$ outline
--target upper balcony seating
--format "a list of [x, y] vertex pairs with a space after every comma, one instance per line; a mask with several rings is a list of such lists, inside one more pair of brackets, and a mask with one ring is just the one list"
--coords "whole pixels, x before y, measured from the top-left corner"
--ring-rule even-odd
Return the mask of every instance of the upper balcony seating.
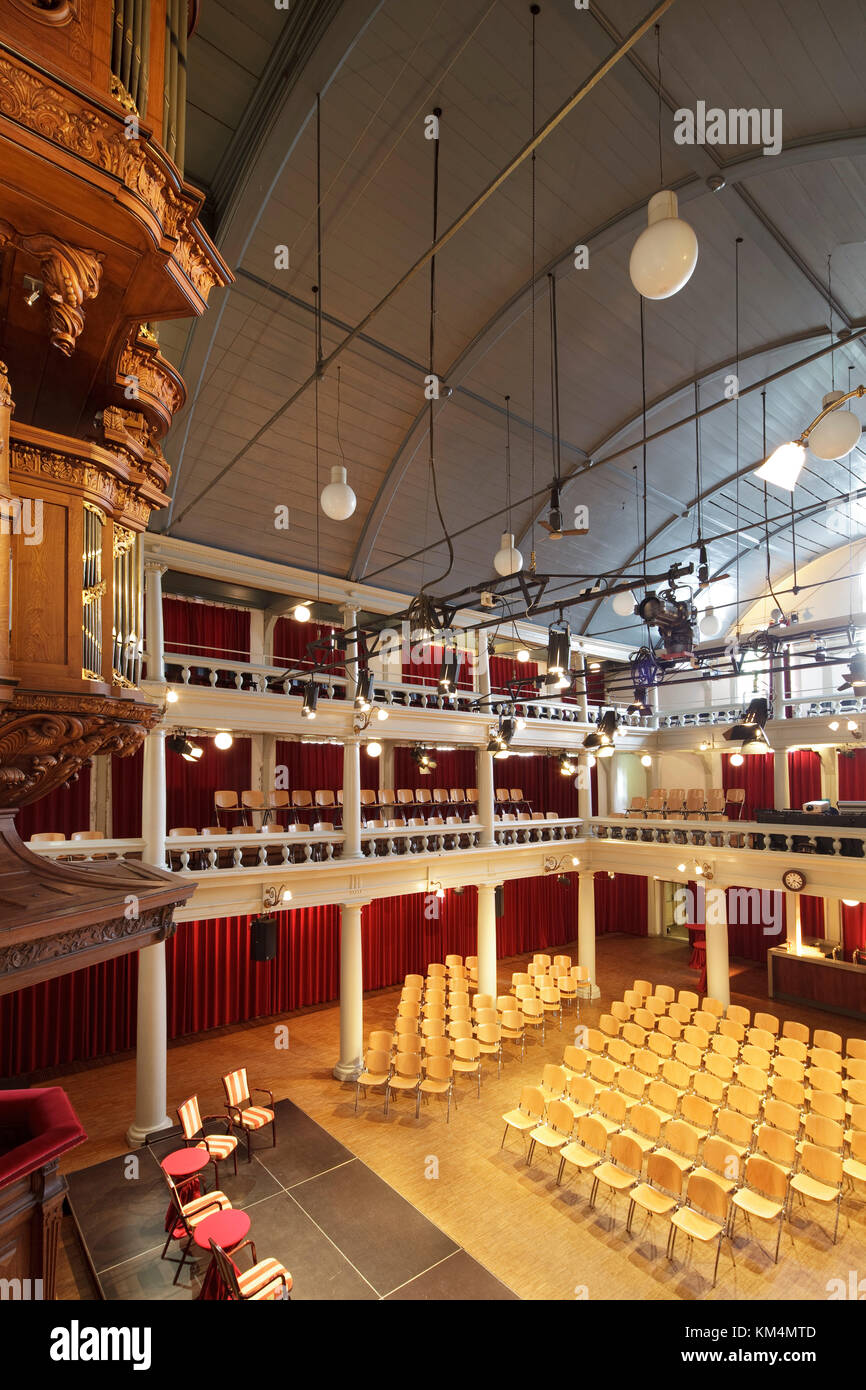
[[612, 817], [642, 817], [646, 819], [679, 819], [698, 818], [720, 820], [734, 818], [728, 812], [727, 807], [737, 808], [736, 818], [740, 819], [746, 791], [736, 788], [729, 788], [727, 792], [720, 788], [711, 788], [708, 792], [701, 788], [691, 788], [687, 792], [683, 788], [653, 790], [648, 798], [637, 795], [632, 797], [628, 807], [624, 812], [613, 812]]

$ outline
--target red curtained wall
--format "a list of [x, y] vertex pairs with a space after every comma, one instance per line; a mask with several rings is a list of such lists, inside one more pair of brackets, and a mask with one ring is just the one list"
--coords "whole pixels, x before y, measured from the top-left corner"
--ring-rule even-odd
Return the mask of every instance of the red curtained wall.
[[[60, 786], [32, 804], [21, 808], [16, 817], [15, 823], [18, 835], [26, 841], [34, 834], [44, 832], [60, 832], [68, 837], [76, 831], [89, 829], [90, 768], [86, 765], [80, 771], [76, 779]], [[110, 836], [112, 827], [100, 825], [96, 827]]]
[[[422, 642], [410, 643], [407, 654], [410, 660], [403, 660], [402, 677], [404, 683], [432, 687], [437, 687], [446, 650], [441, 644]], [[472, 691], [474, 687], [473, 668], [469, 660], [469, 654], [463, 649], [447, 648], [449, 657], [456, 655], [459, 662], [457, 689]]]
[[[311, 645], [316, 645], [319, 649], [315, 654], [321, 660], [324, 656], [327, 640], [333, 631], [342, 634], [342, 629], [334, 629], [329, 624], [299, 623], [289, 618], [280, 618], [275, 625], [273, 643], [274, 665], [292, 667], [304, 670], [311, 669], [315, 664], [314, 658], [307, 649]], [[345, 666], [340, 662], [332, 662], [328, 659], [327, 670], [333, 674], [345, 674]]]
[[746, 820], [754, 819], [755, 812], [760, 808], [766, 809], [774, 807], [774, 795], [773, 754], [745, 756], [743, 764], [739, 766], [730, 766], [730, 754], [722, 754], [723, 787], [726, 792], [731, 788], [743, 788], [746, 793], [741, 819]]
[[805, 802], [821, 798], [821, 766], [819, 754], [813, 750], [799, 750], [788, 755], [789, 788], [789, 809], [800, 810]]
[[[249, 957], [249, 917], [182, 923], [167, 944], [167, 1003], [170, 1038], [335, 1000], [339, 993], [340, 907], [329, 905], [276, 914], [278, 943], [274, 962], [256, 964]], [[137, 957], [136, 953], [0, 998], [0, 1076], [15, 1076], [42, 1068], [129, 1050], [135, 1043]], [[444, 900], [436, 900], [439, 918], [426, 916], [424, 894], [374, 902], [364, 909], [363, 942], [365, 984], [369, 990], [392, 985], [450, 953], [475, 954], [477, 938], [477, 892], [469, 886], [462, 895], [448, 889]], [[497, 922], [497, 948], [500, 958], [577, 939], [577, 879], [572, 874], [570, 889], [558, 885], [555, 876], [507, 882], [504, 895], [505, 916]]]
[[[163, 597], [163, 615], [165, 662], [167, 668], [171, 667], [171, 652], [177, 652], [214, 658], [224, 658], [236, 662], [250, 662], [250, 610], [234, 609], [167, 596]], [[192, 668], [188, 683], [196, 685], [210, 685], [209, 674], [202, 668]], [[216, 683], [219, 688], [235, 688], [234, 675], [221, 673]]]
[[839, 752], [838, 766], [839, 800], [866, 800], [866, 748]]
[[[737, 906], [732, 896], [736, 889], [727, 888], [728, 939], [730, 955], [764, 963], [768, 949], [784, 944], [786, 937], [785, 910], [784, 894], [780, 892], [760, 893], [747, 899], [740, 899]], [[775, 932], [775, 927], [778, 922], [780, 931]], [[735, 915], [742, 920], [733, 921]]]
[[[509, 681], [521, 680], [527, 682], [538, 674], [538, 664], [533, 662], [519, 663], [515, 658], [499, 656], [489, 656], [489, 668], [491, 691], [497, 693], [507, 693], [507, 685]], [[540, 690], [533, 685], [528, 684], [515, 693], [515, 699], [537, 697], [544, 694], [544, 686]]]
[[862, 902], [851, 908], [842, 903], [841, 908], [844, 954], [845, 959], [851, 961], [853, 949], [866, 949], [866, 903]]
[[626, 874], [616, 874], [612, 877], [606, 872], [596, 872], [594, 881], [596, 928], [596, 934], [623, 933], [639, 936], [646, 936], [648, 932], [648, 886], [646, 877]]

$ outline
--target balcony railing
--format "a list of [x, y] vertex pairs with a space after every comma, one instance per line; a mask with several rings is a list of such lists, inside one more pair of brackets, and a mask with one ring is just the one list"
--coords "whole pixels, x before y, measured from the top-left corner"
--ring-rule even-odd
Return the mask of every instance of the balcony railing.
[[765, 823], [738, 821], [722, 822], [702, 820], [649, 820], [619, 817], [603, 818], [595, 817], [586, 822], [589, 835], [596, 839], [687, 848], [753, 850], [768, 853], [809, 854], [836, 857], [864, 857], [866, 830], [846, 830], [823, 824], [811, 834], [801, 825], [769, 825]]
[[[165, 652], [164, 661], [167, 682], [181, 686], [232, 689], [258, 694], [301, 697], [304, 683], [313, 676], [313, 668], [300, 672], [295, 668], [250, 663], [180, 652]], [[387, 708], [433, 709], [464, 713], [475, 712], [489, 718], [509, 709], [509, 702], [504, 694], [495, 691], [479, 708], [480, 693], [460, 690], [446, 697], [427, 684], [376, 681], [375, 701]], [[579, 705], [543, 698], [537, 701], [518, 701], [514, 710], [518, 717], [582, 724]], [[652, 728], [653, 718], [626, 714], [626, 707], [606, 702], [601, 706], [590, 705], [587, 723], [594, 724], [605, 709], [615, 708], [624, 727]], [[340, 675], [318, 672], [315, 677], [320, 687], [320, 698], [345, 701], [349, 678]]]
[[[850, 717], [866, 713], [866, 697], [844, 696], [828, 697], [797, 696], [784, 698], [781, 709], [772, 711], [775, 719], [845, 716]], [[727, 726], [738, 721], [742, 713], [742, 706], [728, 701], [699, 709], [691, 707], [661, 712], [659, 716], [659, 728], [710, 727], [720, 725]], [[786, 714], [789, 707], [792, 711], [791, 715]]]

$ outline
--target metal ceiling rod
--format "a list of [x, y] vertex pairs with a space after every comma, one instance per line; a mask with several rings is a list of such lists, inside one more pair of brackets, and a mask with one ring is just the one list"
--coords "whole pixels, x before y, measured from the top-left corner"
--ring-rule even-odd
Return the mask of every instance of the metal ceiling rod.
[[[368, 312], [321, 363], [322, 372], [326, 371], [391, 301], [471, 219], [491, 197], [579, 104], [606, 76], [673, 4], [675, 0], [661, 0], [650, 12], [591, 74], [456, 219]], [[173, 523], [177, 527], [189, 511], [201, 501], [314, 383], [317, 373], [312, 372], [282, 406], [278, 408], [243, 447], [186, 506]]]

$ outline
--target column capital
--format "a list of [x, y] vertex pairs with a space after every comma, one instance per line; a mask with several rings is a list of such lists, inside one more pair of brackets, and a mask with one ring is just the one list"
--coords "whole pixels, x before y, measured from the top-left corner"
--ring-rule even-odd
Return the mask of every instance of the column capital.
[[160, 576], [164, 575], [168, 571], [169, 566], [161, 561], [151, 558], [145, 558], [144, 563], [144, 570], [146, 574], [156, 574]]
[[342, 913], [345, 908], [356, 908], [361, 909], [372, 904], [373, 898], [365, 898], [360, 900], [343, 900], [338, 903]]

